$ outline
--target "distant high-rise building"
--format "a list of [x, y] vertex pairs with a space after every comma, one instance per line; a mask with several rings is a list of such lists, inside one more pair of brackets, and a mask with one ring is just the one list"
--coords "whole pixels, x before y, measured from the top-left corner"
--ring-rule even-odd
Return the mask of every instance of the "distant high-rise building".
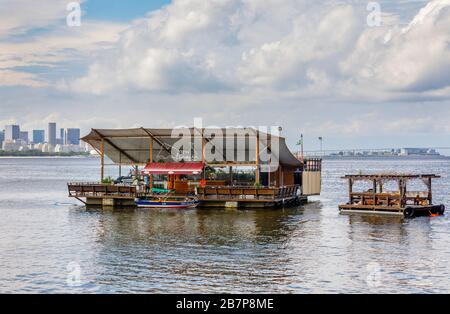
[[62, 145], [66, 144], [66, 136], [65, 131], [62, 127], [60, 130], [60, 139], [59, 143]]
[[0, 149], [2, 148], [3, 142], [5, 139], [5, 135], [4, 131], [0, 131]]
[[48, 126], [48, 132], [47, 137], [48, 135], [47, 141], [49, 145], [54, 146], [57, 144], [56, 137], [56, 123], [49, 123]]
[[27, 143], [29, 142], [29, 133], [26, 131], [21, 131], [20, 134], [20, 140], [21, 140]]
[[33, 130], [33, 143], [44, 143], [45, 141], [45, 130]]
[[8, 125], [6, 126], [5, 127], [5, 141], [11, 141], [20, 139], [20, 129], [19, 125]]
[[80, 145], [80, 129], [76, 128], [68, 128], [66, 134], [66, 144], [71, 145]]

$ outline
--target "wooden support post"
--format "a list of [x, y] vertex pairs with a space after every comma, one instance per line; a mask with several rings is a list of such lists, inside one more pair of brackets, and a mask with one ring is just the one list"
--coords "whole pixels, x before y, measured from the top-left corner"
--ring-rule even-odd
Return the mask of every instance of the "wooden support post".
[[353, 194], [353, 179], [349, 179], [349, 204], [352, 205], [353, 201], [352, 192]]
[[432, 187], [432, 179], [430, 178], [428, 178], [428, 197], [429, 205], [433, 204]]
[[256, 140], [256, 147], [255, 152], [256, 150], [255, 162], [256, 166], [255, 179], [255, 185], [259, 185], [260, 183], [260, 146], [259, 139], [260, 141], [259, 134], [260, 133], [257, 133]]
[[404, 182], [401, 178], [399, 181], [399, 185], [400, 197], [399, 207], [402, 208], [404, 204]]
[[284, 182], [283, 177], [283, 167], [280, 165], [278, 169], [278, 175], [279, 187], [282, 187], [284, 183], [283, 180]]
[[104, 168], [105, 162], [104, 155], [105, 157], [104, 148], [104, 141], [102, 138], [101, 145], [101, 182], [103, 182], [104, 178]]
[[123, 153], [119, 152], [119, 177], [123, 176], [122, 175], [122, 154]]
[[376, 206], [377, 202], [377, 196], [376, 198], [377, 188], [377, 181], [375, 180], [373, 180], [373, 198], [374, 206]]
[[153, 138], [150, 138], [149, 141], [149, 162], [152, 163], [153, 161]]
[[[151, 163], [153, 163], [153, 138], [150, 138], [150, 142], [149, 161]], [[150, 193], [152, 193], [153, 189], [153, 174], [150, 174], [149, 182], [150, 184]]]
[[75, 197], [77, 200], [81, 202], [85, 205], [87, 205], [87, 202], [83, 201], [81, 198]]
[[204, 139], [202, 137], [202, 161], [204, 164], [205, 160], [205, 154], [206, 156], [205, 151], [205, 145], [206, 147]]
[[[271, 183], [272, 163], [272, 158], [271, 156], [267, 163], [268, 175], [268, 185], [269, 189], [271, 187]], [[267, 149], [270, 153], [272, 152], [272, 148], [271, 141], [268, 145]]]
[[[204, 165], [206, 160], [205, 147], [206, 146], [205, 143], [204, 134], [202, 130], [202, 162]], [[203, 179], [206, 180], [206, 167], [205, 165], [203, 172]]]

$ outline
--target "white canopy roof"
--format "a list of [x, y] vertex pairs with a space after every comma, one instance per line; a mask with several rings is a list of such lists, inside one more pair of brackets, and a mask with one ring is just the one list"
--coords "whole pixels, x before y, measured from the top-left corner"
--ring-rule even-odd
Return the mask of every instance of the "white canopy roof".
[[[172, 156], [172, 148], [181, 138], [180, 134], [188, 132], [192, 137], [192, 142], [197, 141], [209, 143], [211, 148], [213, 143], [220, 143], [224, 152], [213, 152], [223, 156], [223, 160], [210, 162], [206, 162], [211, 165], [222, 164], [244, 165], [255, 163], [256, 157], [256, 138], [260, 139], [259, 150], [261, 154], [269, 152], [273, 158], [278, 159], [280, 164], [284, 166], [301, 167], [301, 163], [290, 151], [286, 144], [285, 139], [250, 128], [242, 128], [198, 129], [194, 128], [178, 129], [156, 129], [138, 128], [134, 129], [94, 129], [86, 136], [81, 139], [89, 144], [100, 153], [104, 149], [104, 154], [116, 164], [147, 164], [150, 160], [151, 144], [153, 148], [153, 162], [170, 162], [177, 161]], [[194, 147], [187, 161], [202, 161], [202, 156], [201, 144]], [[245, 156], [244, 160], [236, 161], [232, 156]], [[274, 145], [278, 146], [278, 149], [274, 149]]]

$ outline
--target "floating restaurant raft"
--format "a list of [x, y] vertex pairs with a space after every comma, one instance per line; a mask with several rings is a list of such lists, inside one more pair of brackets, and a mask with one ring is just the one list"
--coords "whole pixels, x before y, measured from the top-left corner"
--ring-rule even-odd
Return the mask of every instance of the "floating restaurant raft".
[[[173, 153], [180, 149], [176, 145], [180, 138], [174, 129], [155, 129], [139, 128], [137, 129], [94, 129], [82, 139], [96, 150], [101, 157], [100, 180], [104, 182], [106, 165], [105, 157], [112, 161], [112, 165], [118, 167], [120, 178], [124, 166], [133, 167], [135, 177], [149, 177], [149, 184], [129, 184], [121, 183], [111, 184], [74, 182], [68, 184], [69, 196], [77, 199], [88, 206], [116, 207], [135, 206], [155, 196], [155, 187], [170, 191], [172, 197], [195, 197], [200, 207], [245, 208], [265, 208], [286, 206], [306, 203], [308, 196], [319, 195], [321, 191], [321, 159], [305, 159], [301, 156], [295, 156], [288, 148], [284, 138], [249, 128], [227, 128], [209, 129], [188, 128], [183, 131], [192, 134], [193, 148], [174, 158]], [[237, 168], [244, 168], [252, 172], [252, 179], [241, 180]], [[207, 174], [219, 170], [222, 178], [210, 178]], [[206, 158], [207, 152], [215, 156], [213, 161]], [[161, 186], [161, 176], [165, 178], [165, 186]], [[221, 150], [213, 143], [223, 143]]]
[[[409, 218], [420, 216], [432, 216], [443, 215], [445, 211], [445, 205], [433, 205], [432, 186], [432, 180], [441, 177], [433, 174], [361, 174], [357, 175], [347, 175], [342, 178], [348, 180], [349, 184], [349, 203], [339, 206], [340, 212], [344, 214], [374, 214], [402, 216]], [[427, 191], [408, 191], [408, 183], [414, 181], [423, 182], [427, 188]], [[364, 192], [354, 192], [354, 185], [358, 182], [371, 182], [372, 188]], [[398, 191], [391, 192], [385, 191], [384, 187], [391, 182], [395, 182]]]

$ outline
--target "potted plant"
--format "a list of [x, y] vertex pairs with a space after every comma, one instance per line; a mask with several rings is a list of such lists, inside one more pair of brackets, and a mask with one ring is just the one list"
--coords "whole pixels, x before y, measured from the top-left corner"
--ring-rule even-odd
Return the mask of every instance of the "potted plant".
[[101, 183], [104, 185], [111, 185], [113, 184], [113, 180], [110, 176], [108, 177], [103, 179]]

